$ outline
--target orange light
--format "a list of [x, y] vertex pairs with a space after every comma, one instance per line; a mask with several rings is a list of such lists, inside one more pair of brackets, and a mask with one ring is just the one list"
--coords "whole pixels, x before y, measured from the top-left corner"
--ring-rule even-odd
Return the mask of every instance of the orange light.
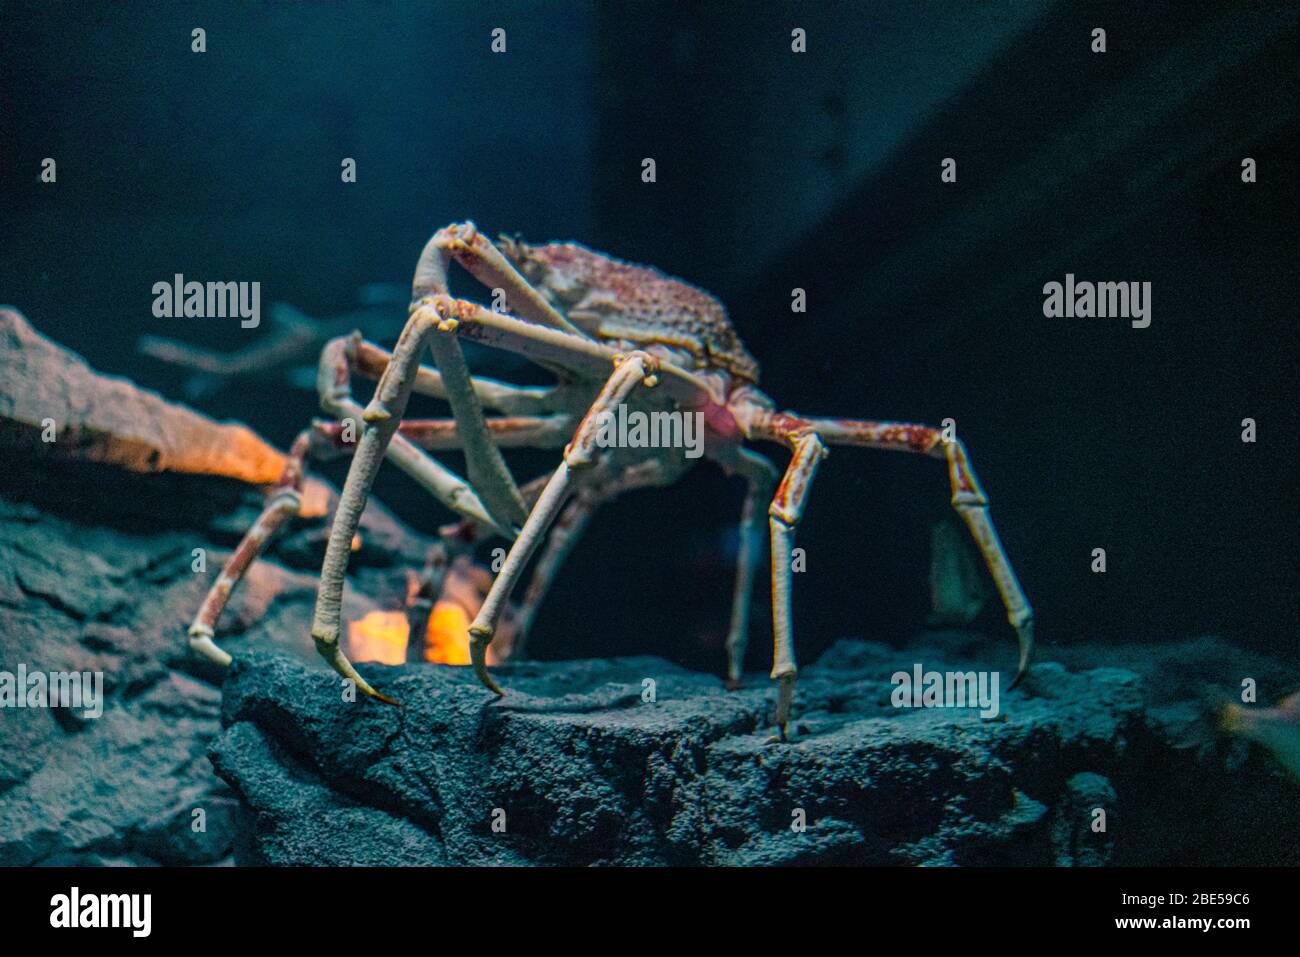
[[350, 657], [355, 661], [380, 663], [393, 665], [405, 663], [409, 626], [405, 613], [398, 611], [373, 611], [366, 614], [361, 620], [348, 622], [348, 640]]
[[[348, 625], [349, 656], [356, 661], [398, 665], [406, 662], [409, 626], [405, 611], [373, 611]], [[436, 602], [430, 615], [423, 656], [426, 662], [468, 666], [471, 662], [469, 651], [469, 613], [457, 602], [442, 600]], [[488, 664], [498, 664], [498, 655], [489, 647], [487, 657]]]
[[[459, 604], [441, 599], [435, 604], [429, 619], [427, 640], [425, 645], [424, 658], [428, 662], [458, 665], [467, 665], [471, 663], [469, 651], [469, 615]], [[489, 662], [493, 658], [489, 650]]]

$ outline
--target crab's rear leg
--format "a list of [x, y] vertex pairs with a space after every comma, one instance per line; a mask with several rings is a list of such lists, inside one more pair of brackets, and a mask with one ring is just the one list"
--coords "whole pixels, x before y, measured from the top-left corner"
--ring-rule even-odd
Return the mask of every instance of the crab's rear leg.
[[776, 721], [782, 741], [786, 738], [786, 728], [790, 715], [797, 673], [797, 666], [794, 651], [791, 600], [791, 582], [794, 530], [801, 519], [813, 478], [820, 462], [828, 453], [816, 432], [806, 427], [794, 427], [773, 436], [791, 448], [793, 455], [769, 509], [769, 520], [771, 540], [772, 595], [774, 642], [774, 657], [771, 678], [779, 682]]
[[191, 650], [223, 666], [230, 665], [231, 656], [215, 644], [214, 639], [217, 623], [234, 590], [254, 561], [260, 556], [287, 521], [298, 514], [301, 504], [305, 460], [313, 448], [313, 442], [337, 429], [335, 424], [314, 423], [312, 428], [301, 433], [293, 443], [282, 474], [268, 496], [262, 511], [224, 564], [188, 630]]
[[990, 518], [988, 500], [970, 464], [964, 446], [958, 438], [944, 439], [941, 431], [929, 426], [874, 421], [808, 418], [773, 415], [766, 421], [780, 425], [782, 420], [799, 422], [813, 429], [830, 444], [856, 446], [915, 453], [946, 460], [952, 493], [952, 504], [970, 529], [1002, 598], [1009, 622], [1017, 633], [1019, 654], [1016, 676], [1009, 687], [1014, 688], [1026, 674], [1033, 647], [1033, 613], [1009, 561]]
[[714, 456], [726, 473], [741, 476], [747, 485], [738, 532], [739, 536], [730, 625], [726, 640], [728, 663], [727, 687], [736, 688], [740, 686], [748, 640], [753, 589], [757, 568], [762, 555], [764, 516], [761, 504], [770, 502], [780, 474], [767, 458], [751, 450], [740, 447], [732, 454]]
[[551, 477], [513, 544], [497, 577], [469, 629], [471, 661], [480, 680], [488, 689], [499, 695], [503, 693], [486, 670], [486, 653], [510, 594], [533, 553], [570, 494], [573, 471], [591, 467], [594, 463], [596, 442], [603, 414], [612, 412], [639, 384], [654, 385], [659, 362], [647, 354], [639, 351], [615, 358], [615, 368], [566, 448], [563, 460]]

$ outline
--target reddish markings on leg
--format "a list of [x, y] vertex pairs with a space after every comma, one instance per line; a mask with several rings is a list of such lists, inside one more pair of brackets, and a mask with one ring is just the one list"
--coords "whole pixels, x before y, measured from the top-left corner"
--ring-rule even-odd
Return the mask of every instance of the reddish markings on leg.
[[922, 454], [929, 454], [941, 440], [941, 432], [931, 427], [899, 423], [841, 419], [836, 419], [824, 424], [819, 420], [812, 420], [811, 424], [830, 440], [852, 445], [856, 444], [896, 448]]

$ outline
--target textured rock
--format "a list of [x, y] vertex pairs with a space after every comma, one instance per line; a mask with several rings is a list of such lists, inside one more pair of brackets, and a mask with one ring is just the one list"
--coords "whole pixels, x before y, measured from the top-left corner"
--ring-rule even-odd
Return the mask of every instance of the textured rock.
[[[233, 794], [213, 773], [206, 751], [218, 729], [221, 669], [189, 654], [184, 631], [225, 558], [258, 513], [262, 499], [258, 490], [231, 478], [132, 472], [134, 461], [100, 462], [77, 455], [34, 456], [30, 424], [42, 412], [60, 419], [59, 445], [68, 437], [57, 404], [84, 427], [124, 434], [120, 416], [155, 409], [223, 437], [228, 429], [118, 380], [97, 375], [79, 359], [33, 332], [15, 313], [0, 310], [0, 559], [0, 672], [103, 672], [104, 714], [93, 719], [67, 709], [0, 709], [0, 865], [206, 863], [228, 860], [240, 829], [242, 812]], [[222, 619], [216, 638], [232, 650], [254, 641], [308, 662], [318, 660], [309, 638], [309, 621], [327, 526], [319, 517], [295, 521], [264, 558], [253, 565]], [[399, 608], [405, 585], [400, 566], [419, 567], [426, 545], [373, 502], [364, 517], [344, 607], [351, 618], [377, 607]], [[205, 551], [207, 570], [193, 571], [195, 548]], [[158, 424], [151, 411], [135, 426]], [[196, 830], [195, 810], [203, 810], [203, 828]], [[58, 370], [52, 381], [32, 374]]]
[[[945, 634], [902, 650], [845, 640], [800, 674], [797, 740], [770, 743], [771, 688], [759, 677], [739, 692], [726, 692], [718, 680], [651, 658], [521, 664], [502, 670], [508, 697], [494, 702], [466, 669], [446, 666], [362, 667], [369, 678], [404, 702], [401, 708], [344, 700], [337, 677], [260, 650], [238, 660], [225, 687], [222, 734], [214, 744], [213, 764], [251, 809], [255, 828], [246, 861], [275, 863], [666, 864], [871, 864], [1300, 863], [1298, 841], [1300, 818], [1294, 787], [1262, 753], [1240, 765], [1204, 721], [1170, 722], [1168, 702], [1181, 698], [1193, 713], [1199, 680], [1231, 686], [1241, 655], [1213, 640], [1145, 650], [1151, 662], [1200, 661], [1203, 670], [1153, 692], [1133, 669], [1094, 666], [1111, 651], [1073, 647], [1071, 658], [1094, 657], [1088, 666], [1040, 663], [1022, 688], [1002, 696], [1000, 715], [987, 721], [972, 710], [892, 708], [889, 675], [921, 661], [926, 670], [979, 670], [989, 647], [965, 634]], [[1099, 800], [1108, 805], [1108, 833], [1090, 841], [1091, 810]]]
[[[13, 488], [0, 481], [0, 670], [103, 672], [105, 704], [101, 718], [85, 718], [66, 709], [0, 709], [0, 864], [61, 863], [209, 863], [229, 856], [239, 824], [238, 802], [212, 771], [206, 748], [217, 730], [222, 670], [189, 654], [184, 630], [237, 536], [242, 515], [251, 519], [260, 497], [253, 493], [224, 517], [203, 527], [185, 527], [181, 520], [203, 516], [204, 483], [188, 479], [171, 489], [178, 506], [174, 521], [156, 516], [147, 532], [113, 514], [113, 495], [82, 499], [76, 521], [15, 497]], [[218, 643], [235, 650], [252, 643], [273, 646], [303, 662], [318, 660], [308, 636], [324, 527], [321, 522], [300, 522], [249, 573], [218, 628]], [[393, 554], [376, 544], [399, 535], [396, 525], [378, 507], [367, 517], [369, 547], [357, 553], [345, 609], [354, 618], [383, 603], [393, 608], [404, 583]], [[85, 480], [112, 489], [114, 480], [102, 466], [80, 466]], [[207, 550], [208, 570], [198, 575], [191, 568], [193, 548]], [[193, 829], [193, 810], [204, 810], [206, 830]]]

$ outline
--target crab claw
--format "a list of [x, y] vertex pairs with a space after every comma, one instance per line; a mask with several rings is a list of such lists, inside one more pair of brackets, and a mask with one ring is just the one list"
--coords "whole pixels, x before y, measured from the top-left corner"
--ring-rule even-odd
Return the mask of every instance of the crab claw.
[[1033, 620], [1031, 616], [1016, 627], [1019, 649], [1019, 656], [1017, 672], [1007, 690], [1011, 690], [1018, 686], [1027, 672], [1030, 658], [1032, 654], [1034, 642], [1033, 637]]
[[472, 625], [469, 629], [470, 635], [470, 651], [471, 661], [476, 675], [483, 685], [498, 696], [504, 696], [504, 692], [494, 681], [487, 670], [486, 657], [487, 648], [492, 639], [492, 633], [483, 627]]
[[400, 702], [376, 690], [360, 675], [339, 646], [337, 639], [329, 639], [313, 635], [317, 650], [337, 673], [344, 678], [353, 682], [355, 686], [368, 695], [391, 705], [400, 705]]

